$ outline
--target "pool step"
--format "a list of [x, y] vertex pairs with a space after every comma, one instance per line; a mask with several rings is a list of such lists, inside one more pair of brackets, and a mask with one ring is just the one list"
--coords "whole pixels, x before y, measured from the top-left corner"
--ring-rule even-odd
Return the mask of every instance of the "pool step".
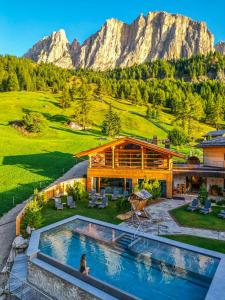
[[124, 248], [128, 248], [128, 247], [134, 240], [134, 236], [128, 233], [125, 234], [121, 236], [121, 237], [117, 239], [116, 244], [120, 247]]

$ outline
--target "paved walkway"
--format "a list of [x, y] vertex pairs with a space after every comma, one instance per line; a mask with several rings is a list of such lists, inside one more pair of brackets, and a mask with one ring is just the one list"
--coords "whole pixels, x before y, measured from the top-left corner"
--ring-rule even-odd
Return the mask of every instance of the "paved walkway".
[[[167, 200], [151, 205], [146, 209], [151, 216], [151, 220], [142, 220], [140, 230], [151, 233], [155, 235], [178, 234], [182, 234], [191, 235], [208, 238], [224, 240], [225, 242], [225, 232], [220, 232], [212, 230], [201, 229], [185, 227], [179, 226], [173, 219], [168, 212], [171, 210], [191, 202], [191, 197], [187, 197], [185, 201], [183, 200]], [[138, 226], [137, 222], [131, 223], [133, 222], [125, 222], [121, 224], [121, 226], [137, 228]]]
[[[15, 237], [15, 221], [16, 217], [21, 210], [22, 210], [26, 203], [26, 201], [23, 202], [15, 207], [2, 217], [0, 219], [0, 271], [2, 270], [5, 264], [9, 254], [11, 247], [13, 241]], [[84, 174], [86, 174], [88, 161], [84, 161], [80, 163], [79, 163], [71, 168], [71, 169], [53, 183], [51, 185], [70, 179], [74, 178], [83, 177]], [[1, 285], [1, 279], [0, 281], [0, 287]]]

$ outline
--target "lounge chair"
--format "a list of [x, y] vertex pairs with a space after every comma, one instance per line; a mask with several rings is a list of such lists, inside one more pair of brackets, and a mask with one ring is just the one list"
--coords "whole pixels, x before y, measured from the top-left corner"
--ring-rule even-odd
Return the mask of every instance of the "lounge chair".
[[118, 190], [114, 190], [112, 197], [112, 200], [117, 200], [119, 196], [119, 191]]
[[97, 206], [100, 208], [106, 208], [104, 207], [108, 206], [108, 197], [106, 196], [105, 195], [102, 199], [102, 203], [101, 203]]
[[225, 210], [221, 210], [219, 214], [218, 213], [218, 217], [225, 219]]
[[67, 206], [70, 208], [76, 208], [76, 206], [75, 201], [74, 201], [72, 196], [67, 196]]
[[187, 207], [187, 210], [190, 211], [194, 211], [199, 209], [200, 207], [200, 201], [197, 199], [193, 199], [192, 203]]
[[54, 198], [55, 204], [55, 208], [58, 210], [63, 210], [63, 204], [61, 203], [61, 199], [59, 198]]
[[93, 207], [97, 206], [97, 202], [98, 198], [97, 196], [92, 196], [91, 199], [91, 201], [89, 201], [88, 208], [93, 208]]
[[212, 211], [211, 206], [211, 202], [208, 200], [206, 200], [205, 202], [204, 209], [203, 207], [200, 211], [200, 213], [207, 214], [208, 214]]

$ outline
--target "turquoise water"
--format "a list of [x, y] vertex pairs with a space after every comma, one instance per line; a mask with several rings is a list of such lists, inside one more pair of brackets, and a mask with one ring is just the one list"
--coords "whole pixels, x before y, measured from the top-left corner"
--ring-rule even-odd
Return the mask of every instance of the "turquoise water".
[[54, 258], [74, 268], [78, 269], [81, 255], [86, 252], [87, 264], [90, 268], [90, 275], [141, 299], [152, 299], [156, 300], [171, 299], [188, 299], [197, 300], [204, 299], [218, 264], [216, 259], [189, 251], [184, 250], [148, 239], [143, 239], [138, 243], [131, 247], [131, 251], [119, 249], [115, 247], [111, 247], [85, 235], [74, 233], [72, 229], [78, 228], [91, 236], [108, 242], [113, 237], [119, 236], [121, 232], [115, 232], [110, 229], [95, 225], [90, 228], [90, 224], [78, 221], [80, 223], [72, 223], [67, 226], [63, 226], [42, 234], [39, 247], [41, 252]]

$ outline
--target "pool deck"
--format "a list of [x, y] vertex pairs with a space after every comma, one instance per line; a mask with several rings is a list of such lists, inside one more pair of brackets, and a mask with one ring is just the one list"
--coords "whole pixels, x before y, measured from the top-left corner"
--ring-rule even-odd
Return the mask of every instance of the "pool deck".
[[[158, 203], [152, 204], [146, 208], [147, 212], [149, 213], [151, 217], [149, 220], [145, 220], [141, 221], [141, 227], [143, 231], [156, 235], [160, 234], [163, 235], [169, 235], [178, 234], [191, 235], [208, 238], [223, 240], [225, 241], [225, 231], [208, 230], [208, 229], [193, 228], [181, 226], [177, 223], [175, 221], [171, 216], [169, 212], [174, 209], [190, 203], [194, 197], [189, 196], [185, 196], [185, 200], [175, 200], [173, 199], [169, 200], [167, 199]], [[120, 226], [136, 229], [139, 225], [136, 219], [136, 222], [132, 222], [130, 221], [121, 223]]]
[[[220, 261], [217, 269], [209, 289], [205, 300], [215, 300], [213, 299], [221, 300], [225, 299], [224, 295], [225, 287], [225, 255], [214, 251], [204, 249], [190, 245], [185, 244], [175, 241], [170, 240], [144, 232], [138, 232], [131, 228], [114, 225], [105, 222], [99, 221], [84, 217], [80, 216], [75, 216], [50, 225], [35, 231], [32, 234], [28, 250], [27, 252], [28, 260], [36, 264], [42, 264], [43, 267], [50, 272], [54, 272], [58, 277], [65, 279], [66, 273], [61, 270], [57, 268], [52, 269], [52, 266], [46, 263], [44, 263], [36, 257], [39, 250], [39, 241], [41, 233], [49, 230], [55, 227], [65, 224], [74, 220], [78, 219], [104, 226], [109, 227], [113, 229], [123, 230], [125, 232], [133, 234], [138, 234], [139, 237], [143, 237], [151, 239], [171, 245], [180, 248], [196, 252], [200, 254], [218, 258]], [[87, 284], [76, 278], [72, 279], [76, 281], [76, 283], [73, 281], [75, 285], [81, 284], [82, 289], [88, 289], [88, 292], [101, 299], [116, 299], [107, 295], [107, 298], [104, 298], [101, 291], [92, 286]]]

